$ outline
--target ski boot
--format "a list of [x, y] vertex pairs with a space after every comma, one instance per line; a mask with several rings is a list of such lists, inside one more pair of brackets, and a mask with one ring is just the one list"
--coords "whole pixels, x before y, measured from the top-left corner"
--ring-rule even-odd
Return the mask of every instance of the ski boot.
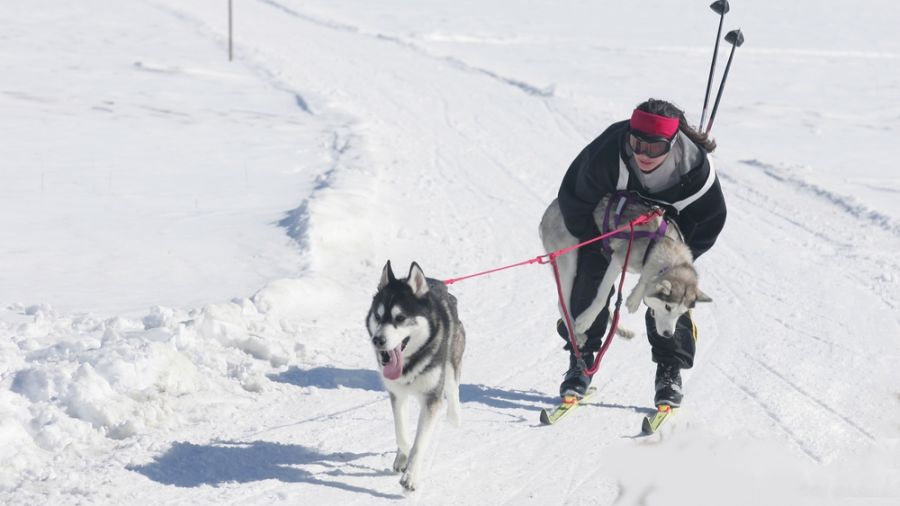
[[563, 398], [570, 395], [579, 398], [583, 398], [591, 382], [591, 377], [586, 374], [585, 368], [593, 364], [594, 357], [594, 353], [582, 353], [582, 360], [578, 360], [574, 353], [570, 353], [569, 358], [570, 364], [563, 381], [560, 386], [560, 396]]
[[667, 405], [673, 408], [679, 408], [683, 397], [682, 390], [682, 383], [680, 373], [680, 368], [676, 365], [671, 365], [659, 363], [657, 367], [655, 382], [655, 387], [656, 391], [655, 398], [655, 402], [656, 406]]

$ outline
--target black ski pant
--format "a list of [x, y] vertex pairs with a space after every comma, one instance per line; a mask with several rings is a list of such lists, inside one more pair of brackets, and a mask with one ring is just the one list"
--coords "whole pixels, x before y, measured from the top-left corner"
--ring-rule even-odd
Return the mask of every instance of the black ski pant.
[[[689, 310], [678, 320], [674, 336], [670, 338], [664, 337], [657, 333], [653, 317], [649, 308], [645, 315], [646, 330], [651, 347], [653, 362], [676, 366], [682, 369], [692, 368], [696, 347], [696, 329]], [[570, 298], [570, 311], [575, 318], [589, 306], [593, 300], [608, 266], [609, 262], [599, 244], [595, 243], [577, 250], [577, 267], [575, 280]], [[615, 286], [608, 295], [606, 304], [586, 333], [587, 340], [581, 351], [595, 353], [601, 348], [603, 338], [606, 332], [609, 319], [609, 302], [615, 291]], [[557, 326], [558, 333], [566, 342], [564, 349], [572, 351], [564, 321]]]

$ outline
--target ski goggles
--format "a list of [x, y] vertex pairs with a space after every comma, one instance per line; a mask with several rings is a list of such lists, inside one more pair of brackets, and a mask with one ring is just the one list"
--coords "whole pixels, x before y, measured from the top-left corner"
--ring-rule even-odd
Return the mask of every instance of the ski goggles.
[[631, 130], [628, 135], [629, 139], [629, 145], [635, 155], [642, 154], [654, 158], [662, 156], [669, 152], [672, 146], [675, 136], [671, 139], [667, 139], [660, 137], [648, 137], [642, 133]]

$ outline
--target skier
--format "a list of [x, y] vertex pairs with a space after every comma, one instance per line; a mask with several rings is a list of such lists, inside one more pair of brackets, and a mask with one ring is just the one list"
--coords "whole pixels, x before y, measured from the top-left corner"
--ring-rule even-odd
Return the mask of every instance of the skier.
[[[726, 222], [726, 207], [719, 182], [708, 156], [715, 148], [715, 142], [688, 125], [682, 110], [667, 101], [650, 99], [637, 106], [630, 119], [613, 124], [580, 152], [566, 172], [558, 193], [559, 204], [567, 229], [582, 242], [601, 235], [592, 213], [606, 194], [625, 189], [664, 207], [667, 216], [678, 225], [695, 259], [712, 247]], [[657, 363], [655, 404], [679, 407], [682, 400], [681, 369], [690, 369], [693, 364], [697, 334], [690, 310], [680, 318], [673, 338], [658, 335], [649, 308], [645, 317], [648, 338], [652, 348], [652, 360]], [[578, 361], [571, 348], [565, 323], [558, 321], [556, 330], [566, 341], [565, 349], [569, 351], [569, 368], [560, 387], [560, 395], [583, 396], [591, 381], [582, 366], [590, 367], [602, 343], [609, 317], [608, 306], [600, 313], [586, 333], [587, 340], [581, 350], [584, 362]], [[578, 249], [577, 272], [570, 299], [570, 312], [576, 318], [594, 299], [609, 262], [600, 241]], [[620, 170], [628, 170], [627, 186], [619, 189]]]

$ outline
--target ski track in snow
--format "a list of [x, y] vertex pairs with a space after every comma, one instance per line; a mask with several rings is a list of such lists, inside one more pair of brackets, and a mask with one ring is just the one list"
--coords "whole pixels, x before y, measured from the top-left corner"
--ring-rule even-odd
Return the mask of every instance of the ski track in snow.
[[773, 175], [774, 170], [768, 166], [762, 173], [781, 186], [815, 190], [799, 193], [814, 198], [809, 204], [788, 207], [786, 203], [770, 198], [763, 190], [746, 181], [746, 177], [740, 174], [740, 169], [720, 174], [722, 181], [738, 184], [740, 190], [729, 197], [747, 200], [758, 211], [767, 213], [833, 247], [835, 252], [828, 256], [821, 252], [823, 265], [832, 265], [842, 270], [846, 278], [853, 283], [868, 286], [892, 311], [900, 307], [900, 291], [891, 273], [900, 272], [900, 262], [882, 245], [894, 243], [899, 245], [900, 228], [889, 218], [877, 212], [852, 204], [830, 192], [819, 189], [794, 177]]
[[[809, 339], [809, 346], [802, 346], [823, 355], [836, 368], [858, 363], [877, 363], [887, 349], [871, 349], [843, 338], [859, 333], [858, 322], [828, 312], [828, 307], [818, 307], [821, 296], [816, 291], [843, 288], [808, 285], [809, 294], [802, 285], [791, 285], [790, 280], [798, 276], [785, 278], [785, 269], [817, 267], [833, 273], [842, 273], [848, 286], [864, 286], [883, 303], [883, 312], [891, 313], [896, 307], [897, 287], [883, 276], [885, 266], [896, 266], [895, 256], [878, 247], [880, 241], [893, 241], [896, 233], [893, 226], [886, 227], [878, 214], [856, 209], [829, 192], [816, 190], [797, 194], [790, 206], [768, 196], [791, 194], [790, 188], [811, 188], [796, 177], [774, 177], [766, 171], [761, 172], [770, 183], [743, 169], [746, 163], [719, 172], [732, 202], [732, 227], [744, 227], [744, 221], [753, 221], [786, 251], [804, 252], [773, 260], [781, 269], [771, 273], [764, 270], [744, 271], [741, 262], [751, 266], [760, 253], [752, 248], [747, 250], [727, 240], [721, 245], [722, 251], [741, 258], [726, 278], [714, 269], [712, 273], [720, 288], [727, 290], [735, 306], [742, 308], [743, 328], [749, 329], [751, 341], [738, 345], [745, 362], [753, 363], [775, 377], [787, 388], [797, 393], [810, 404], [809, 412], [828, 413], [870, 444], [878, 441], [873, 431], [860, 425], [842, 410], [812, 394], [816, 384], [799, 384], [783, 371], [795, 369], [790, 363], [772, 362], [759, 352], [776, 338], [788, 346], [801, 346], [795, 338]], [[822, 451], [831, 452], [830, 445], [820, 441], [806, 441], [801, 428], [791, 429], [779, 413], [779, 408], [765, 400], [762, 394], [714, 359], [716, 368], [781, 426], [808, 455], [821, 462], [826, 458]], [[785, 315], [785, 308], [804, 314], [802, 326], [792, 322], [795, 317]], [[806, 327], [810, 322], [822, 327], [823, 333], [809, 331]], [[760, 299], [752, 294], [758, 290], [768, 293], [768, 298]], [[744, 206], [757, 212], [736, 214]], [[803, 248], [808, 243], [816, 244], [817, 248]], [[851, 238], [842, 230], [854, 230]], [[758, 336], [767, 336], [767, 340], [758, 342]], [[827, 213], [827, 221], [816, 213]], [[768, 388], [773, 388], [773, 383], [763, 383]], [[826, 344], [825, 349], [813, 343]]]
[[331, 29], [373, 38], [377, 40], [389, 42], [434, 60], [444, 62], [464, 71], [482, 74], [500, 82], [518, 89], [530, 95], [542, 98], [553, 97], [554, 86], [539, 87], [520, 80], [503, 76], [488, 69], [481, 68], [471, 65], [460, 59], [450, 56], [441, 56], [435, 55], [423, 48], [398, 37], [379, 33], [371, 33], [355, 26], [332, 20], [321, 19], [298, 11], [274, 0], [257, 0], [260, 2], [271, 6], [291, 16], [325, 28]]
[[822, 463], [822, 457], [816, 454], [803, 440], [797, 433], [790, 428], [790, 424], [781, 419], [777, 413], [777, 410], [760, 398], [759, 393], [738, 380], [734, 375], [728, 373], [724, 367], [715, 361], [710, 361], [711, 365], [737, 390], [750, 400], [782, 431], [786, 434], [789, 438], [804, 454], [817, 463]]
[[770, 365], [750, 354], [745, 352], [744, 355], [749, 359], [755, 362], [789, 386], [801, 394], [814, 404], [819, 406], [842, 421], [868, 439], [873, 442], [878, 441], [869, 431], [863, 428], [848, 416], [841, 413], [830, 405], [820, 400], [788, 378]]
[[789, 185], [799, 191], [805, 192], [821, 198], [862, 221], [876, 225], [891, 233], [896, 237], [900, 237], [900, 223], [895, 222], [891, 217], [870, 209], [864, 205], [857, 203], [850, 197], [842, 196], [813, 184], [807, 182], [778, 170], [775, 166], [756, 160], [745, 160], [740, 163], [759, 169], [768, 176], [776, 180]]
[[[552, 87], [541, 89], [522, 81], [505, 77], [489, 70], [476, 67], [456, 58], [438, 56], [412, 43], [399, 38], [378, 33], [369, 33], [355, 26], [340, 22], [311, 16], [273, 0], [257, 0], [262, 4], [270, 6], [285, 14], [323, 28], [389, 42], [431, 60], [442, 62], [464, 72], [484, 74], [498, 81], [524, 91], [528, 94], [541, 98], [552, 97]], [[311, 194], [304, 199], [298, 207], [285, 213], [285, 217], [278, 222], [300, 246], [302, 250], [309, 250], [308, 230], [310, 223], [310, 205], [317, 197], [318, 192], [328, 187], [335, 176], [335, 170], [341, 162], [341, 157], [349, 149], [347, 145], [356, 134], [348, 127], [334, 133], [335, 141], [332, 146], [332, 168], [317, 177], [318, 183]], [[265, 63], [265, 57], [254, 50], [245, 49], [240, 52], [241, 61], [257, 75], [276, 89], [291, 94], [304, 111], [313, 114], [302, 94], [277, 76], [278, 74]], [[470, 142], [473, 146], [524, 191], [532, 195], [536, 202], [543, 202], [542, 198], [510, 168], [499, 160], [491, 150], [479, 142]], [[449, 180], [466, 185], [472, 192], [483, 193], [484, 189], [478, 186], [478, 182], [461, 178], [446, 164], [440, 162], [440, 157], [436, 157], [432, 164]], [[200, 21], [187, 14], [177, 12], [165, 6], [159, 7], [190, 24], [197, 30], [210, 35], [209, 29]], [[440, 198], [446, 198], [450, 206], [456, 206], [456, 200], [450, 192], [434, 192]], [[469, 140], [467, 133], [448, 122], [461, 138]], [[468, 224], [460, 222], [458, 229], [466, 228]], [[558, 113], [551, 116], [555, 119]]]
[[[277, 222], [298, 245], [302, 251], [308, 251], [310, 246], [308, 232], [310, 217], [309, 205], [319, 193], [332, 185], [337, 170], [344, 162], [343, 158], [351, 148], [350, 144], [353, 134], [349, 125], [345, 125], [332, 132], [332, 143], [330, 149], [331, 165], [316, 177], [316, 182], [311, 193], [294, 209], [285, 212], [285, 216]], [[256, 58], [258, 53], [251, 50], [244, 50], [241, 55], [241, 62], [263, 81], [268, 83], [275, 89], [293, 96], [298, 107], [305, 112], [311, 115], [315, 114], [307, 101], [300, 92], [281, 79], [262, 61]], [[200, 19], [155, 2], [154, 6], [160, 10], [166, 12], [208, 38], [213, 38], [221, 42]], [[309, 19], [274, 2], [260, 1], [278, 7], [293, 15], [332, 29], [353, 30], [342, 25]], [[139, 62], [135, 64], [140, 68], [149, 70], [176, 73], [184, 70], [175, 68], [146, 65]]]
[[[298, 108], [311, 115], [315, 114], [302, 94], [290, 86], [270, 71], [264, 66], [254, 62], [247, 58], [242, 63], [253, 69], [255, 74], [267, 82], [275, 89], [292, 95]], [[206, 38], [212, 38], [223, 48], [227, 47], [227, 39], [223, 39], [214, 35], [202, 21], [181, 11], [172, 8], [160, 2], [148, 0], [158, 10], [165, 12], [193, 28], [195, 32]], [[136, 61], [135, 66], [143, 70], [170, 73], [179, 73], [190, 74], [196, 72], [175, 67], [154, 65]]]

